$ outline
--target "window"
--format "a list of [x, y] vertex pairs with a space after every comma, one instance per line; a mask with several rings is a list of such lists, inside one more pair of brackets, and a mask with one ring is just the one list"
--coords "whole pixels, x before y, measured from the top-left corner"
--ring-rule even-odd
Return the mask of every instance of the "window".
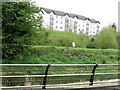
[[65, 18], [65, 22], [69, 22], [69, 19], [67, 18]]
[[89, 29], [90, 28], [86, 27], [86, 34], [89, 34]]
[[99, 26], [96, 27], [99, 28]]
[[50, 21], [50, 25], [53, 25], [53, 21], [51, 19]]
[[77, 32], [77, 22], [75, 20], [74, 25], [74, 32], [78, 33]]
[[58, 23], [58, 21], [55, 22]]
[[97, 29], [97, 32], [99, 32], [99, 29]]
[[58, 16], [55, 17], [58, 18]]
[[62, 29], [62, 27], [59, 28]]
[[87, 32], [86, 30], [86, 34], [89, 34], [88, 30]]
[[75, 33], [77, 33], [77, 30], [74, 30]]
[[87, 32], [89, 29], [90, 28], [86, 28]]
[[53, 26], [50, 26], [50, 29], [53, 29]]
[[56, 28], [57, 30], [57, 25]]
[[53, 15], [50, 15], [50, 29], [53, 29], [54, 19]]
[[74, 22], [74, 27], [77, 27], [77, 22]]
[[69, 25], [69, 18], [67, 16], [65, 19], [65, 31], [68, 31]]
[[86, 23], [86, 26], [89, 26], [89, 23]]
[[63, 19], [63, 16], [61, 16], [61, 19]]
[[52, 15], [50, 15], [50, 20], [54, 20], [54, 16]]
[[62, 20], [61, 23], [62, 25]]

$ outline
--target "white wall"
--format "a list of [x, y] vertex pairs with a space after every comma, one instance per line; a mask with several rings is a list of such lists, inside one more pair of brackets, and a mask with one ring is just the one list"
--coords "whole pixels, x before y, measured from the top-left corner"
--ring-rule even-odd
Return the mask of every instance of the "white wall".
[[97, 33], [97, 25], [101, 26], [100, 25], [99, 23], [91, 23], [88, 19], [86, 20], [81, 20], [76, 17], [73, 18], [69, 17], [66, 13], [66, 16], [61, 16], [55, 15], [52, 11], [50, 14], [46, 13], [42, 8], [42, 12], [44, 13], [39, 12], [42, 14], [43, 18], [44, 22], [43, 20], [43, 25], [45, 28], [49, 28], [50, 24], [50, 15], [53, 15], [54, 16], [54, 20], [53, 29], [59, 31], [65, 31], [65, 18], [68, 17], [69, 19], [69, 29], [72, 29], [72, 32], [74, 32], [74, 23], [76, 20], [77, 24], [77, 32], [75, 33], [79, 33], [78, 34], [82, 32], [82, 33], [86, 34], [86, 26], [87, 28], [86, 24], [87, 22], [89, 25], [88, 29], [89, 28], [87, 36], [88, 35], [96, 35]]

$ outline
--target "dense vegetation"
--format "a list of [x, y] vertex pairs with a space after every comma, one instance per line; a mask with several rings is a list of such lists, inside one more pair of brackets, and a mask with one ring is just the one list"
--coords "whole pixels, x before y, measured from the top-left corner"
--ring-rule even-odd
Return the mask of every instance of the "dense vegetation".
[[30, 44], [31, 46], [32, 40], [32, 39], [36, 34], [35, 28], [37, 28], [41, 29], [42, 19], [41, 19], [42, 17], [38, 15], [34, 14], [39, 12], [39, 8], [36, 7], [36, 6], [29, 2], [2, 2], [2, 58], [4, 58], [5, 60], [5, 58], [9, 59], [14, 58], [22, 58], [22, 54], [26, 49], [27, 51]]
[[100, 33], [100, 34], [96, 36], [95, 45], [96, 48], [101, 48], [105, 49], [108, 48], [113, 48], [117, 49], [118, 47], [118, 39], [117, 41], [118, 36], [117, 33], [116, 33], [114, 28], [111, 27], [113, 26], [107, 26], [109, 27], [104, 27]]

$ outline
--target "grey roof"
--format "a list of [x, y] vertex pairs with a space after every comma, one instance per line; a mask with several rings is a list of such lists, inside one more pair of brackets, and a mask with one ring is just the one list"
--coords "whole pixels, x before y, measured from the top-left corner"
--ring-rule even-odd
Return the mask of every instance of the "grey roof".
[[46, 8], [41, 7], [41, 9], [43, 9], [47, 14], [48, 12], [48, 14], [52, 12], [56, 15], [63, 16], [68, 15], [68, 16], [73, 18], [76, 17], [81, 20], [86, 20], [87, 19], [92, 23], [99, 23], [101, 22], [94, 20], [96, 19], [91, 19], [84, 16], [70, 13], [62, 12], [63, 11], [54, 10]]
[[65, 16], [65, 13], [61, 11], [53, 10], [52, 10], [55, 15]]
[[41, 6], [41, 10], [42, 9], [47, 13], [51, 13], [53, 11], [51, 9], [43, 8]]
[[96, 22], [100, 24], [99, 20], [98, 22], [97, 20]]
[[90, 19], [90, 22], [92, 23], [96, 23], [98, 22], [94, 19]]
[[86, 20], [86, 17], [85, 16], [77, 15], [78, 19], [85, 20]]
[[65, 14], [70, 15], [68, 16], [73, 18], [77, 15], [71, 13], [67, 13]]

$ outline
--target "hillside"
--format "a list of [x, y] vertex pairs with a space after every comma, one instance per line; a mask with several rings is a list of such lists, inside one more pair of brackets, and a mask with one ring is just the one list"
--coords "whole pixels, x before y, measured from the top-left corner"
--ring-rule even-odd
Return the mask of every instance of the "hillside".
[[74, 48], [58, 47], [42, 46], [36, 46], [32, 47], [28, 54], [25, 53], [23, 58], [22, 60], [18, 59], [8, 60], [3, 60], [3, 63], [15, 63], [13, 64], [17, 63], [21, 63], [24, 64], [22, 63], [31, 64], [85, 64], [83, 63], [88, 64], [96, 64], [94, 63], [103, 64], [117, 64], [118, 62], [118, 51], [114, 49], [94, 49], [78, 48]]

